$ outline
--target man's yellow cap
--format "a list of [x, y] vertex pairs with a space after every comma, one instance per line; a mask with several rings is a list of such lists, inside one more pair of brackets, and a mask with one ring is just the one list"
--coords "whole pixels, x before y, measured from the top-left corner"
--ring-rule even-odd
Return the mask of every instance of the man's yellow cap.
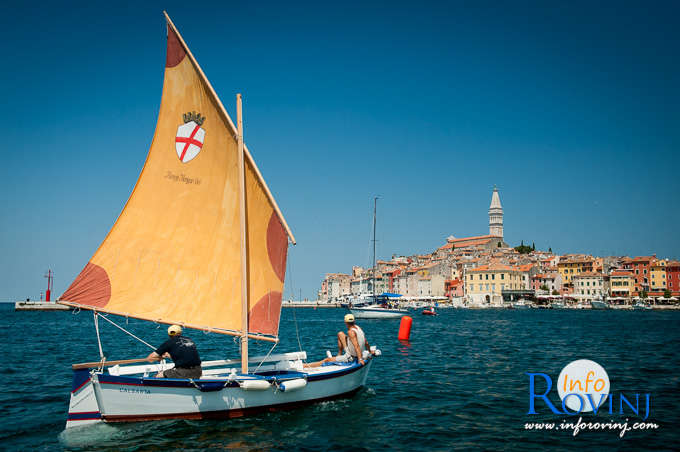
[[178, 325], [173, 325], [168, 328], [168, 334], [171, 336], [180, 335], [182, 332], [182, 328]]
[[347, 323], [353, 323], [355, 322], [355, 318], [353, 314], [349, 313], [344, 316], [344, 322]]

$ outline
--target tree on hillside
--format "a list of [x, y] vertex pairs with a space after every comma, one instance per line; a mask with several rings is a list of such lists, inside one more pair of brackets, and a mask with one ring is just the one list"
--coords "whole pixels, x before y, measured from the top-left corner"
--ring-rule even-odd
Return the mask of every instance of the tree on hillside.
[[520, 245], [514, 248], [518, 253], [523, 254], [527, 254], [531, 252], [532, 251], [532, 247], [524, 245], [523, 240], [522, 240]]
[[551, 247], [550, 246], [548, 252], [552, 254], [553, 252]]

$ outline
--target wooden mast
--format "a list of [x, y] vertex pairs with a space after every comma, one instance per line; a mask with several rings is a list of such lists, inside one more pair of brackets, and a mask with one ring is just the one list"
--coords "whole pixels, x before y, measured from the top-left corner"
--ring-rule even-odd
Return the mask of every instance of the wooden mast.
[[241, 330], [241, 365], [243, 374], [248, 374], [248, 275], [247, 246], [246, 211], [245, 176], [244, 151], [242, 114], [242, 98], [241, 94], [237, 94], [237, 132], [238, 146], [239, 168], [239, 183], [240, 189], [239, 193], [240, 209], [241, 262], [242, 268], [241, 267], [242, 278], [241, 283], [242, 315]]

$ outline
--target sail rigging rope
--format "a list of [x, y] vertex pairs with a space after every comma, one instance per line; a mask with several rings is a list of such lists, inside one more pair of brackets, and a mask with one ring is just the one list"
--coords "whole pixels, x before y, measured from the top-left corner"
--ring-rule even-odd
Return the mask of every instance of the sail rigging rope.
[[[290, 263], [290, 246], [289, 248], [289, 258], [286, 260], [287, 272], [289, 279], [291, 294], [291, 302], [294, 298], [294, 292], [293, 281]], [[293, 311], [295, 328], [296, 330], [296, 335], [300, 351], [304, 351], [302, 349], [299, 332], [298, 324], [296, 314], [297, 307], [292, 307]]]
[[254, 371], [252, 372], [255, 373], [256, 373], [262, 365], [267, 359], [274, 349], [278, 344], [276, 341], [270, 350], [264, 358], [258, 365]]
[[94, 322], [97, 338], [99, 351], [102, 362], [104, 361], [105, 357], [103, 353], [102, 344], [101, 342], [100, 333], [98, 321], [98, 315], [97, 311], [93, 311]]
[[146, 345], [153, 350], [157, 349], [156, 348], [133, 334], [115, 323], [106, 316], [101, 314], [97, 315], [105, 320], [129, 335]]

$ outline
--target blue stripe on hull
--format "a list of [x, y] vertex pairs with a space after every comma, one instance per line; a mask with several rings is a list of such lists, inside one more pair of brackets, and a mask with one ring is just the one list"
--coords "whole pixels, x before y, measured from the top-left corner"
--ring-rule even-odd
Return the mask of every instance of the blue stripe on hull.
[[82, 412], [68, 413], [67, 421], [76, 421], [102, 419], [101, 413], [97, 411], [98, 412]]
[[[158, 387], [195, 388], [196, 386], [203, 387], [208, 391], [221, 389], [214, 386], [221, 385], [228, 388], [240, 387], [237, 381], [233, 381], [209, 379], [200, 379], [192, 381], [185, 379], [175, 379], [125, 376], [117, 376], [105, 374], [99, 374], [98, 379], [101, 384], [112, 384], [138, 386]], [[284, 373], [276, 375], [266, 375], [262, 376], [256, 375], [269, 382], [286, 380], [306, 377], [308, 382], [326, 380], [350, 374], [361, 369], [364, 366], [354, 363], [339, 370], [318, 375], [295, 372]]]

